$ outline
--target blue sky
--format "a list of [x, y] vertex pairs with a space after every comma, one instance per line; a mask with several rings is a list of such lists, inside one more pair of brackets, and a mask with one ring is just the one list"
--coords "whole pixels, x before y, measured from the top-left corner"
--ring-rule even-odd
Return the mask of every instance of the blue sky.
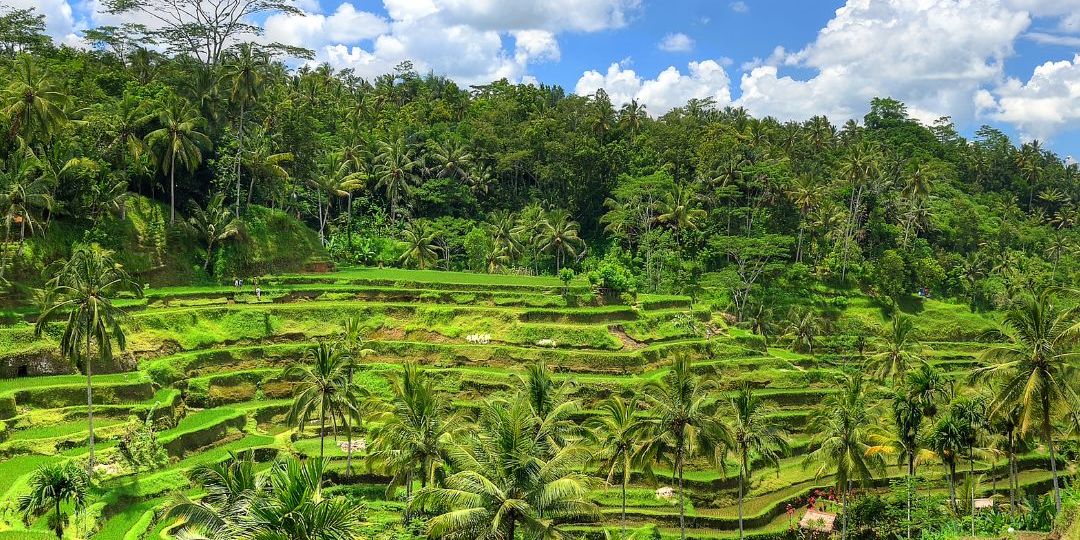
[[[837, 123], [864, 115], [870, 97], [885, 94], [907, 102], [913, 115], [928, 122], [942, 115], [952, 116], [965, 135], [984, 123], [999, 127], [1018, 139], [1039, 138], [1060, 155], [1080, 155], [1080, 0], [300, 0], [296, 0], [308, 16], [271, 15], [256, 22], [266, 28], [264, 39], [309, 47], [317, 52], [317, 60], [367, 77], [386, 72], [403, 59], [412, 60], [420, 70], [445, 74], [464, 84], [477, 84], [504, 77], [514, 81], [554, 83], [584, 95], [603, 87], [618, 105], [633, 98], [645, 103], [650, 114], [661, 114], [691, 98], [711, 97], [720, 105], [744, 106], [756, 115], [800, 120], [822, 113]], [[6, 0], [10, 3], [35, 5], [49, 17], [49, 31], [58, 39], [76, 43], [82, 28], [121, 21], [97, 11], [98, 0]]]

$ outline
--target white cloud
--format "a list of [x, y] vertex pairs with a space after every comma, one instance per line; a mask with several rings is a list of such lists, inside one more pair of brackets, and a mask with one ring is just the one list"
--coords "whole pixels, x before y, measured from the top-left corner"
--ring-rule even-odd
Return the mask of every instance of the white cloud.
[[[1013, 53], [1012, 44], [1031, 22], [1028, 13], [1007, 8], [998, 0], [885, 0], [881, 1], [849, 0], [819, 33], [815, 41], [799, 51], [773, 59], [777, 64], [756, 66], [741, 78], [742, 96], [738, 102], [755, 114], [801, 119], [824, 112], [837, 121], [861, 115], [873, 97], [890, 96], [903, 100], [923, 118], [951, 115], [962, 120], [971, 119], [975, 112], [973, 96], [982, 86], [1002, 80], [1004, 59]], [[778, 67], [793, 66], [812, 70], [813, 76], [803, 79], [781, 76]]]
[[731, 10], [737, 13], [746, 13], [750, 11], [750, 9], [746, 2], [741, 0], [731, 2], [730, 6]]
[[687, 74], [682, 73], [676, 67], [671, 66], [659, 73], [656, 78], [642, 80], [633, 69], [626, 69], [618, 63], [612, 64], [604, 74], [594, 70], [586, 71], [575, 85], [575, 94], [590, 95], [602, 88], [607, 92], [614, 105], [621, 106], [634, 98], [645, 104], [650, 114], [659, 115], [684, 104], [691, 99], [701, 99], [712, 98], [719, 107], [731, 104], [729, 79], [722, 65], [713, 59], [699, 62], [689, 62]]
[[85, 28], [85, 22], [76, 20], [72, 6], [67, 0], [4, 0], [0, 5], [16, 9], [34, 8], [38, 14], [44, 14], [46, 26], [45, 32], [57, 41], [73, 45], [81, 44], [81, 41], [76, 34]]
[[1070, 47], [1080, 47], [1080, 36], [1072, 36], [1055, 34], [1043, 32], [1030, 32], [1024, 35], [1025, 38], [1040, 44], [1051, 45], [1058, 45]]
[[995, 90], [993, 97], [987, 92], [980, 94], [979, 103], [985, 114], [991, 118], [1016, 125], [1024, 138], [1047, 138], [1080, 119], [1080, 53], [1070, 61], [1047, 62], [1035, 68], [1032, 77], [1026, 82], [1011, 78]]
[[515, 39], [515, 58], [519, 63], [524, 64], [530, 60], [557, 61], [560, 57], [560, 49], [555, 35], [551, 32], [544, 30], [522, 30], [511, 33]]
[[672, 33], [665, 36], [658, 45], [659, 49], [669, 52], [689, 52], [693, 47], [695, 41], [684, 33]]
[[485, 83], [502, 78], [521, 81], [531, 63], [560, 60], [561, 54], [557, 36], [561, 32], [590, 32], [624, 26], [638, 9], [640, 0], [520, 0], [513, 2], [494, 0], [383, 0], [389, 20], [343, 4], [333, 15], [285, 16], [270, 17], [266, 24], [267, 38], [315, 49], [317, 62], [327, 61], [337, 69], [353, 68], [359, 76], [370, 77], [387, 72], [402, 60], [411, 60], [420, 72], [431, 70], [465, 84]]

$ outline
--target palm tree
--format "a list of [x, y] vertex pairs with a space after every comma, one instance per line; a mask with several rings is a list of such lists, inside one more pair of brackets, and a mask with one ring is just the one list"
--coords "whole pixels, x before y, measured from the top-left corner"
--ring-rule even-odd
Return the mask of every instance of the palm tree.
[[177, 160], [189, 172], [193, 172], [202, 162], [202, 150], [211, 149], [212, 143], [206, 135], [199, 131], [204, 121], [197, 111], [185, 102], [178, 100], [162, 111], [159, 117], [160, 128], [149, 133], [146, 137], [146, 144], [152, 151], [159, 172], [167, 172], [170, 182], [170, 223], [175, 222], [175, 176]]
[[56, 132], [60, 130], [67, 120], [63, 107], [68, 103], [69, 98], [53, 81], [46, 70], [40, 69], [30, 55], [23, 55], [17, 60], [12, 77], [3, 94], [3, 115], [6, 119], [13, 135], [18, 133], [28, 143], [39, 142], [48, 142]]
[[1034, 298], [1028, 298], [1006, 315], [1004, 324], [1012, 338], [1012, 344], [991, 346], [979, 358], [991, 365], [975, 370], [976, 376], [987, 376], [999, 379], [1000, 385], [991, 405], [991, 411], [1016, 407], [1020, 413], [1019, 433], [1026, 434], [1037, 426], [1049, 451], [1056, 507], [1059, 512], [1061, 504], [1057, 470], [1053, 420], [1061, 410], [1072, 412], [1079, 399], [1075, 386], [1079, 375], [1076, 362], [1077, 354], [1071, 349], [1076, 340], [1077, 310], [1056, 305], [1049, 291]]
[[344, 324], [344, 331], [341, 344], [347, 352], [346, 360], [347, 364], [347, 372], [346, 379], [347, 387], [355, 391], [360, 410], [354, 411], [355, 418], [346, 417], [348, 421], [345, 426], [348, 446], [346, 465], [346, 475], [352, 475], [353, 433], [355, 429], [363, 430], [362, 415], [365, 403], [370, 396], [366, 388], [354, 384], [354, 374], [358, 366], [359, 361], [375, 353], [374, 349], [366, 348], [362, 334], [363, 326], [359, 317], [354, 316], [347, 319]]
[[[909, 483], [913, 480], [915, 473], [915, 468], [920, 452], [920, 431], [923, 418], [923, 409], [918, 398], [906, 388], [901, 388], [896, 390], [892, 400], [891, 408], [894, 430], [892, 439], [898, 462], [906, 464], [906, 475]], [[911, 486], [908, 486], [907, 503], [908, 522], [907, 527], [907, 538], [911, 539], [912, 525], [911, 519], [912, 501]]]
[[407, 500], [411, 500], [414, 476], [418, 470], [422, 489], [436, 482], [436, 473], [446, 462], [447, 451], [453, 435], [461, 426], [460, 418], [452, 412], [449, 401], [435, 389], [434, 383], [418, 365], [406, 362], [400, 375], [391, 379], [392, 398], [385, 405], [380, 418], [383, 424], [375, 433], [369, 460], [379, 464], [393, 474], [387, 492], [387, 497], [392, 497], [395, 489], [405, 486]]
[[327, 497], [322, 486], [326, 461], [313, 459], [302, 461], [291, 459], [275, 463], [266, 475], [254, 475], [251, 457], [237, 458], [234, 454], [226, 464], [203, 469], [197, 477], [209, 494], [196, 504], [184, 497], [170, 508], [169, 515], [185, 519], [185, 534], [190, 538], [205, 538], [210, 540], [287, 538], [299, 539], [352, 540], [363, 522], [360, 507], [340, 497]]
[[433, 264], [438, 257], [439, 248], [435, 243], [438, 232], [430, 229], [426, 221], [421, 220], [409, 221], [403, 232], [404, 239], [400, 243], [404, 250], [400, 260], [403, 265], [412, 262], [422, 271]]
[[928, 436], [927, 443], [928, 447], [938, 456], [946, 470], [948, 476], [950, 493], [951, 506], [956, 510], [957, 506], [955, 483], [956, 466], [958, 458], [966, 444], [968, 438], [966, 421], [950, 410], [950, 413], [937, 421]]
[[968, 477], [968, 484], [970, 488], [969, 497], [971, 516], [972, 535], [975, 536], [975, 518], [974, 514], [975, 486], [974, 464], [975, 460], [975, 444], [979, 441], [980, 433], [988, 427], [986, 402], [981, 395], [977, 394], [967, 397], [963, 397], [954, 402], [952, 406], [952, 414], [956, 416], [959, 421], [966, 424], [964, 431], [967, 450], [967, 458], [969, 466]]
[[[249, 178], [249, 185], [247, 191], [246, 204], [251, 205], [254, 189], [257, 182], [272, 181], [283, 182], [289, 178], [289, 173], [285, 166], [293, 162], [296, 156], [289, 152], [273, 152], [270, 138], [261, 128], [253, 131], [249, 138], [251, 143], [248, 149], [243, 152], [240, 161], [244, 168], [248, 170]], [[271, 193], [277, 192], [271, 189]]]
[[737, 394], [730, 401], [731, 409], [719, 419], [731, 444], [730, 450], [736, 453], [740, 468], [739, 473], [738, 508], [740, 540], [743, 536], [743, 501], [745, 494], [745, 488], [751, 477], [752, 456], [766, 465], [779, 468], [779, 459], [782, 454], [787, 452], [786, 430], [776, 424], [776, 420], [771, 417], [775, 409], [756, 395], [748, 384], [744, 384]]
[[393, 143], [381, 143], [381, 150], [375, 157], [375, 165], [374, 172], [377, 179], [377, 185], [385, 190], [389, 205], [390, 217], [395, 220], [398, 216], [397, 205], [403, 194], [407, 194], [416, 178], [416, 169], [420, 164], [413, 158], [405, 140], [400, 138]]
[[320, 342], [308, 352], [313, 364], [294, 364], [285, 370], [284, 377], [299, 379], [299, 386], [287, 417], [287, 422], [298, 427], [301, 433], [313, 415], [317, 414], [319, 419], [320, 459], [324, 458], [326, 427], [328, 419], [335, 434], [339, 425], [345, 426], [348, 422], [347, 417], [354, 414], [358, 408], [356, 397], [347, 383], [347, 373], [348, 363], [345, 355], [334, 343]]
[[265, 60], [249, 43], [242, 43], [237, 48], [235, 53], [229, 60], [224, 69], [224, 78], [230, 82], [230, 97], [233, 102], [239, 105], [240, 109], [236, 122], [237, 134], [236, 194], [235, 209], [235, 216], [239, 217], [240, 208], [241, 170], [242, 156], [244, 152], [244, 119], [247, 105], [255, 103], [261, 90]]
[[86, 376], [89, 445], [88, 476], [93, 476], [94, 458], [93, 402], [92, 381], [92, 351], [96, 349], [98, 357], [103, 364], [112, 359], [112, 346], [113, 340], [122, 351], [125, 347], [125, 336], [121, 323], [127, 316], [121, 309], [113, 305], [113, 300], [120, 292], [132, 292], [141, 296], [141, 289], [114, 259], [112, 252], [94, 244], [76, 248], [70, 259], [60, 266], [48, 284], [53, 302], [41, 312], [35, 326], [35, 336], [40, 336], [51, 319], [64, 317], [64, 328], [60, 341], [61, 356], [66, 359], [81, 359]]
[[564, 380], [558, 383], [552, 376], [552, 372], [544, 361], [538, 361], [528, 365], [524, 376], [518, 376], [521, 396], [530, 407], [539, 425], [540, 445], [544, 448], [546, 456], [553, 455], [557, 450], [566, 446], [572, 440], [580, 439], [587, 434], [572, 417], [578, 409], [578, 402], [566, 399], [574, 384], [573, 380]]
[[698, 221], [708, 215], [703, 209], [693, 207], [696, 194], [691, 186], [687, 184], [676, 184], [665, 194], [657, 220], [661, 223], [669, 224], [674, 230], [677, 238], [681, 239], [682, 231], [689, 230], [696, 230]]
[[569, 520], [595, 519], [600, 513], [587, 498], [591, 482], [587, 475], [580, 473], [590, 454], [585, 448], [575, 446], [565, 447], [548, 458], [538, 449], [539, 426], [529, 405], [522, 398], [509, 403], [490, 401], [482, 406], [475, 432], [470, 438], [450, 450], [450, 460], [456, 472], [448, 477], [442, 487], [430, 486], [420, 491], [409, 506], [409, 510], [435, 513], [427, 522], [426, 532], [431, 539], [466, 540], [505, 540], [515, 538], [519, 529], [529, 538], [560, 538], [559, 525]]
[[917, 351], [918, 344], [913, 335], [915, 327], [912, 319], [896, 313], [891, 320], [891, 324], [887, 338], [887, 348], [872, 356], [868, 360], [869, 367], [883, 380], [892, 377], [898, 379], [903, 377], [907, 371], [911, 363], [920, 360]]
[[788, 335], [793, 339], [792, 343], [793, 349], [797, 352], [802, 352], [813, 354], [816, 337], [821, 330], [817, 315], [811, 309], [793, 309], [790, 315], [787, 330]]
[[851, 481], [869, 481], [876, 472], [884, 471], [884, 461], [881, 448], [873, 443], [872, 428], [875, 416], [871, 407], [865, 382], [860, 374], [853, 374], [848, 377], [842, 390], [828, 397], [812, 420], [811, 431], [816, 434], [812, 444], [817, 449], [807, 455], [803, 462], [805, 468], [817, 463], [816, 477], [821, 477], [831, 470], [842, 497], [842, 539], [846, 539], [848, 509], [846, 504]]
[[262, 491], [263, 486], [255, 471], [254, 452], [248, 452], [238, 455], [230, 451], [229, 456], [226, 460], [194, 468], [191, 474], [192, 479], [199, 483], [206, 492], [205, 496], [197, 500], [193, 500], [182, 494], [178, 495], [166, 512], [166, 517], [183, 519], [185, 523], [182, 530], [189, 534], [197, 532], [208, 538], [227, 538], [229, 533], [239, 528], [239, 520], [243, 517], [252, 498]]
[[44, 174], [41, 164], [29, 147], [21, 143], [0, 169], [0, 219], [4, 219], [4, 244], [0, 258], [0, 281], [2, 281], [7, 265], [13, 223], [19, 223], [20, 247], [24, 241], [28, 231], [32, 236], [37, 226], [37, 211], [51, 209], [53, 203], [52, 190], [53, 186], [48, 175]]
[[433, 144], [431, 148], [431, 157], [435, 163], [435, 175], [440, 178], [452, 178], [458, 180], [464, 180], [468, 175], [472, 164], [473, 156], [462, 143], [453, 140], [440, 144]]
[[926, 363], [921, 363], [917, 369], [907, 373], [907, 391], [912, 400], [919, 406], [923, 417], [931, 419], [936, 417], [939, 404], [948, 402], [952, 395], [953, 385], [938, 369]]
[[192, 200], [191, 204], [189, 222], [202, 239], [206, 242], [206, 253], [204, 265], [204, 270], [209, 271], [215, 247], [220, 243], [240, 233], [241, 224], [240, 220], [231, 214], [225, 205], [223, 193], [218, 193], [212, 196], [205, 210]]
[[87, 493], [88, 480], [85, 472], [76, 467], [73, 462], [43, 465], [34, 471], [28, 482], [29, 492], [21, 496], [18, 501], [19, 510], [28, 518], [39, 515], [50, 510], [55, 510], [52, 523], [58, 539], [62, 538], [65, 521], [61, 508], [64, 503], [73, 502], [77, 511], [84, 506]]
[[579, 229], [578, 223], [570, 218], [569, 213], [564, 210], [556, 210], [549, 213], [544, 221], [538, 239], [540, 252], [551, 252], [555, 257], [557, 275], [567, 257], [576, 257], [580, 248], [585, 245], [578, 235]]
[[626, 492], [632, 470], [633, 458], [643, 438], [646, 425], [638, 415], [637, 399], [625, 401], [617, 395], [612, 395], [600, 407], [601, 414], [590, 419], [589, 423], [593, 433], [597, 439], [597, 446], [600, 450], [596, 458], [601, 460], [601, 473], [606, 475], [607, 484], [611, 484], [617, 471], [620, 475], [620, 480], [622, 499], [621, 538], [626, 538], [626, 509], [627, 499]]
[[493, 242], [507, 258], [512, 263], [518, 260], [523, 253], [524, 247], [516, 230], [516, 215], [506, 212], [498, 212], [492, 216], [491, 221], [487, 228]]
[[646, 473], [650, 475], [652, 463], [668, 458], [678, 479], [681, 535], [685, 540], [684, 465], [688, 457], [694, 454], [701, 444], [708, 446], [708, 436], [718, 433], [715, 418], [706, 413], [705, 403], [712, 386], [693, 374], [689, 360], [684, 356], [679, 356], [674, 361], [671, 369], [662, 380], [648, 382], [645, 396], [650, 412], [649, 434], [638, 457]]
[[788, 192], [788, 197], [800, 213], [799, 232], [796, 251], [796, 262], [801, 262], [803, 249], [803, 238], [808, 218], [817, 205], [822, 196], [823, 186], [815, 181], [812, 176], [798, 176]]

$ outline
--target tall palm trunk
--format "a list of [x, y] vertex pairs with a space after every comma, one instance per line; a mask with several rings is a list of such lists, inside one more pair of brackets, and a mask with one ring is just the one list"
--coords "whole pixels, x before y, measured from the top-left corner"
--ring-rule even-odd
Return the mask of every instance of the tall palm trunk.
[[320, 438], [320, 461], [322, 461], [324, 457], [325, 435], [325, 402], [320, 409], [320, 430], [319, 434]]
[[678, 448], [676, 458], [678, 473], [679, 501], [680, 511], [679, 517], [681, 540], [686, 540], [685, 512], [683, 471], [684, 447], [684, 440], [680, 437], [678, 444]]
[[1015, 466], [1015, 446], [1014, 435], [1011, 430], [1008, 434], [1009, 452], [1007, 458], [1009, 462], [1009, 479], [1010, 501], [1010, 507], [1012, 511], [1016, 511], [1016, 489], [1014, 481]]
[[1048, 396], [1045, 392], [1043, 395], [1043, 427], [1044, 437], [1048, 446], [1050, 458], [1056, 512], [1060, 514], [1061, 508], [1061, 502], [1060, 491], [1056, 461], [1055, 447], [1053, 437], [1053, 429], [1049, 415], [1050, 406]]
[[972, 537], [976, 537], [975, 524], [975, 487], [974, 466], [973, 445], [969, 443], [969, 475], [968, 480], [970, 492], [969, 495], [970, 502], [971, 526], [971, 533]]
[[955, 462], [953, 461], [947, 464], [951, 505], [954, 510], [957, 508], [957, 502], [955, 484]]
[[174, 148], [170, 155], [170, 224], [175, 222], [175, 148]]
[[914, 451], [908, 457], [908, 487], [906, 495], [907, 501], [907, 540], [911, 540], [912, 530], [912, 508], [913, 500], [912, 493], [914, 485], [915, 460]]
[[628, 475], [629, 471], [628, 464], [624, 458], [624, 464], [621, 487], [622, 504], [621, 511], [621, 539], [625, 540], [627, 533], [626, 515], [627, 499], [627, 491]]
[[740, 540], [742, 540], [744, 536], [743, 507], [744, 493], [744, 479], [747, 474], [747, 462], [748, 458], [746, 449], [744, 448], [742, 452], [741, 459], [738, 483], [738, 514], [739, 536]]
[[245, 103], [241, 100], [240, 109], [240, 114], [238, 122], [238, 145], [236, 157], [236, 189], [235, 214], [238, 219], [240, 215], [241, 166], [243, 147], [243, 121], [245, 109]]
[[87, 388], [86, 386], [89, 439], [89, 458], [87, 468], [88, 474], [88, 478], [92, 478], [95, 458], [94, 453], [95, 440], [94, 436], [93, 419], [92, 369], [91, 364], [91, 333], [90, 324], [88, 321], [87, 326], [88, 326], [86, 338], [84, 363], [85, 365]]
[[846, 477], [842, 484], [842, 507], [841, 511], [842, 521], [842, 540], [846, 540], [847, 526], [847, 505], [846, 505], [849, 486]]

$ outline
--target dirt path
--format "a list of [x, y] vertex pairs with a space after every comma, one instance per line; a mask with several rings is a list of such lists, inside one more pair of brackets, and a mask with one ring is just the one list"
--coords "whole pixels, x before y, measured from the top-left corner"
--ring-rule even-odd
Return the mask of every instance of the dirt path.
[[623, 345], [623, 349], [630, 350], [637, 350], [645, 347], [647, 345], [635, 340], [626, 334], [621, 325], [612, 325], [607, 328]]

